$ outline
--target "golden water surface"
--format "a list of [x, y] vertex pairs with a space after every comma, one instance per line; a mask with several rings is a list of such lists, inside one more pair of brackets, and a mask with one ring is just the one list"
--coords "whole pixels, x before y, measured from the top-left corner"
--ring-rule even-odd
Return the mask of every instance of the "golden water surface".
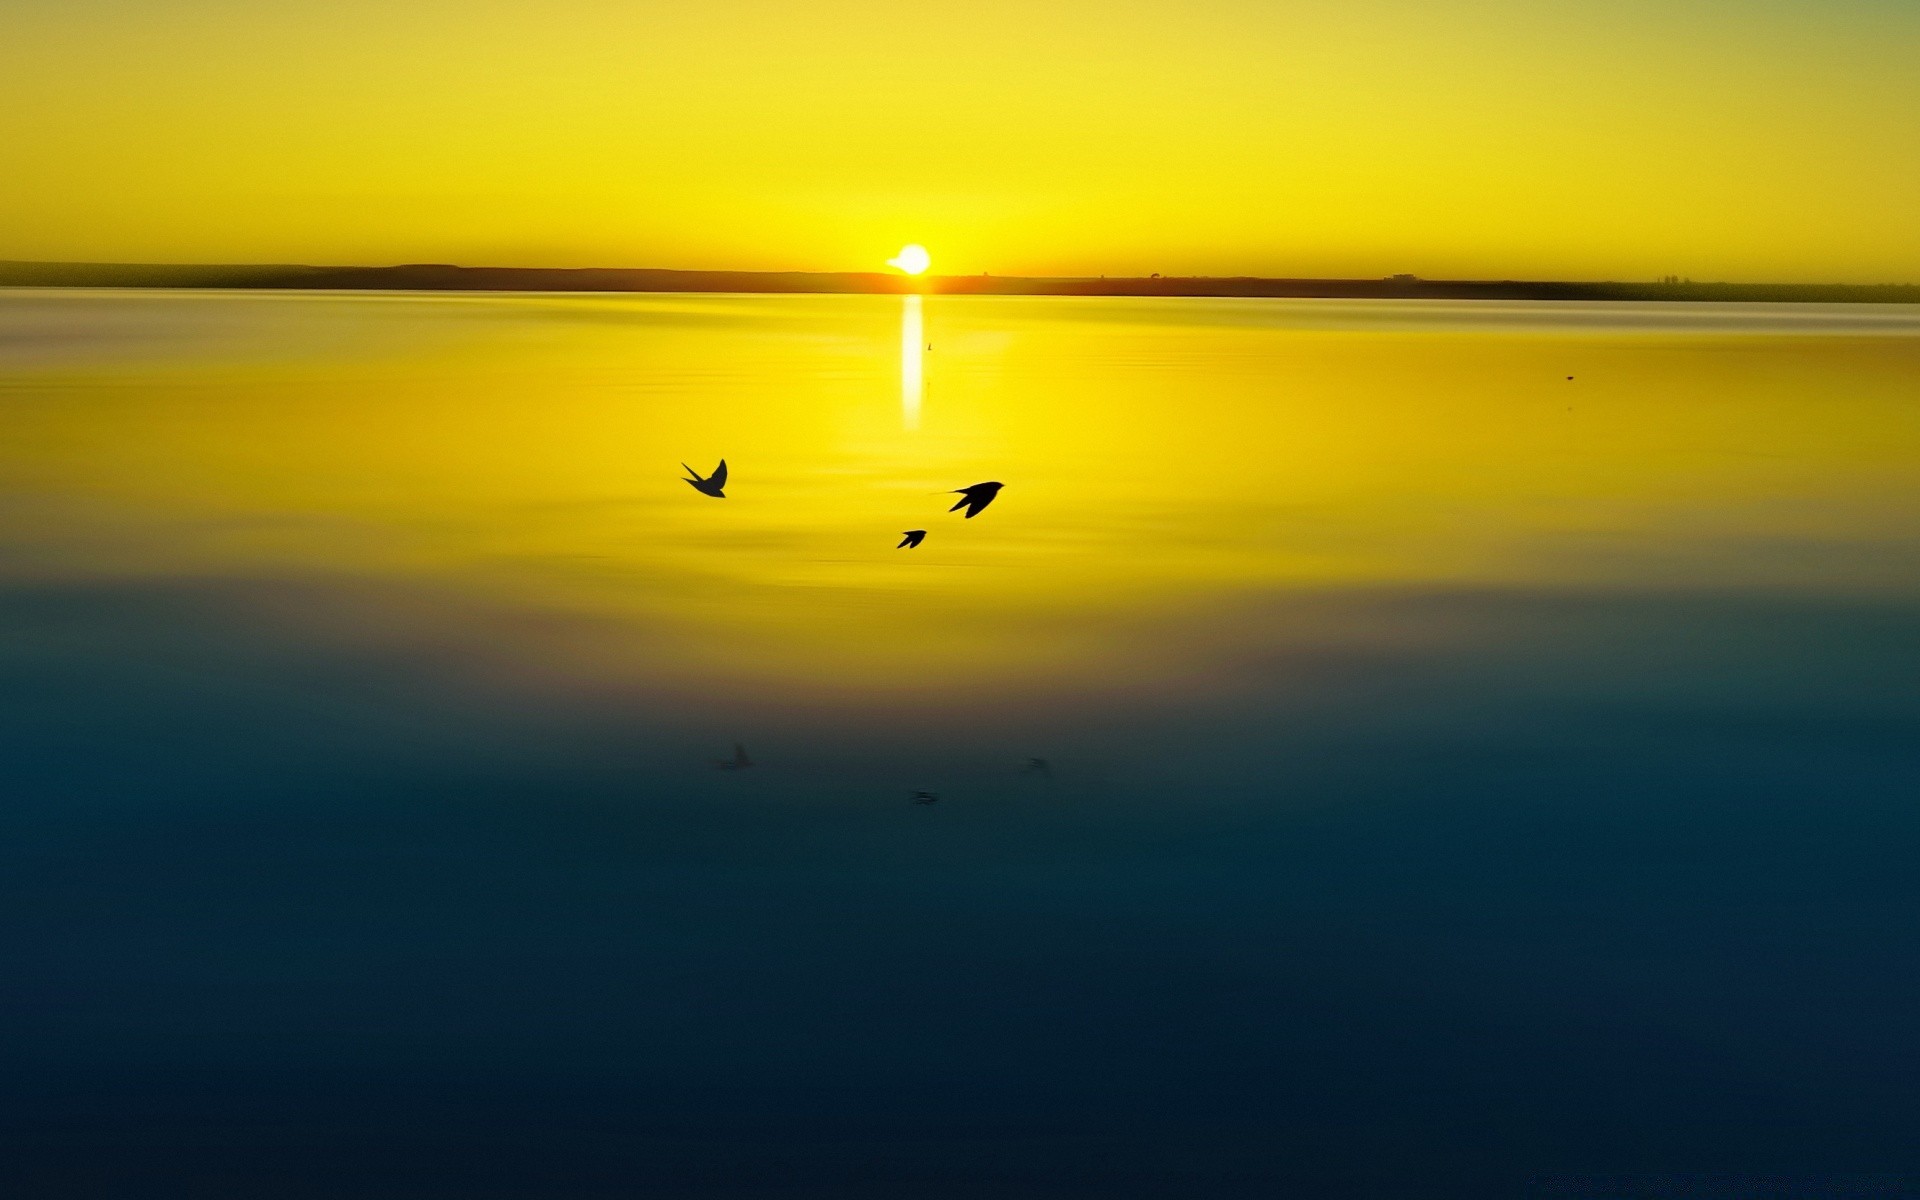
[[[402, 589], [429, 623], [505, 611], [529, 658], [576, 677], [643, 677], [666, 687], [727, 680], [770, 698], [964, 691], [1018, 680], [1141, 685], [1191, 672], [1197, 647], [1231, 654], [1235, 606], [1249, 596], [1455, 590], [1913, 592], [1920, 579], [1920, 315], [1906, 309], [1041, 298], [136, 293], [0, 292], [0, 485], [6, 570], [17, 579], [295, 577]], [[948, 512], [953, 489], [990, 479], [1007, 484], [998, 501], [973, 521]], [[724, 501], [682, 483], [682, 462], [705, 473], [724, 457], [732, 471]], [[930, 531], [918, 550], [895, 549], [912, 528]]]

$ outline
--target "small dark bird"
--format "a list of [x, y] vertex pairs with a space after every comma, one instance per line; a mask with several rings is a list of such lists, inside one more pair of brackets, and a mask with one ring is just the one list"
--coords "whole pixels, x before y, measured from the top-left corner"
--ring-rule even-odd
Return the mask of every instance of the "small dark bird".
[[723, 458], [711, 476], [703, 479], [698, 473], [683, 463], [683, 467], [691, 477], [685, 481], [701, 493], [716, 498], [725, 498], [723, 490], [728, 476], [728, 470], [726, 462]]
[[1570, 375], [1566, 377], [1566, 381], [1573, 381], [1574, 376]]
[[925, 539], [926, 531], [922, 529], [904, 531], [903, 541], [895, 548], [911, 548], [916, 547]]
[[930, 805], [938, 802], [939, 796], [935, 793], [919, 790], [912, 793], [913, 802], [920, 805]]
[[955, 490], [963, 498], [950, 508], [950, 512], [966, 508], [965, 517], [971, 519], [991, 503], [1004, 485], [996, 481], [990, 481]]
[[1022, 774], [1034, 776], [1050, 776], [1051, 768], [1047, 760], [1035, 757], [1027, 759], [1022, 768]]
[[749, 768], [753, 765], [741, 743], [735, 743], [734, 754], [731, 759], [716, 760], [715, 765], [721, 770], [737, 770]]

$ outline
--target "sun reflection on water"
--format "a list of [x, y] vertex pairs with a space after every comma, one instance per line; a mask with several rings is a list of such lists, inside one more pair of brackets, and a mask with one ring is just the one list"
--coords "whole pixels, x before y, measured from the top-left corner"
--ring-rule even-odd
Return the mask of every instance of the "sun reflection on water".
[[901, 399], [903, 428], [911, 431], [919, 429], [924, 386], [923, 382], [925, 343], [922, 297], [916, 293], [902, 296], [901, 331]]

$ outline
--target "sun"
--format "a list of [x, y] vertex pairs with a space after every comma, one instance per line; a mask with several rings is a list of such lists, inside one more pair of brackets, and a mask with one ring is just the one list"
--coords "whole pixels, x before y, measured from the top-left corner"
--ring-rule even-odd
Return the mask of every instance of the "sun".
[[910, 275], [917, 276], [925, 272], [932, 262], [928, 252], [923, 246], [916, 244], [908, 244], [902, 248], [894, 258], [888, 260], [888, 264]]

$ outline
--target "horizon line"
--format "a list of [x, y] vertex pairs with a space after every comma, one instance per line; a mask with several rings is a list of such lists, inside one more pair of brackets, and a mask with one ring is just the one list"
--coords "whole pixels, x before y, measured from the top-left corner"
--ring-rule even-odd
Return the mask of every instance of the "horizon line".
[[1237, 275], [907, 275], [881, 270], [848, 271], [623, 267], [508, 267], [419, 262], [384, 266], [320, 266], [292, 263], [151, 263], [0, 259], [0, 287], [157, 287], [280, 290], [649, 291], [906, 294], [1103, 295], [1313, 298], [1617, 299], [1719, 299], [1733, 301], [1920, 302], [1920, 283], [1807, 283], [1699, 281], [1669, 275], [1660, 280], [1429, 279], [1404, 272], [1377, 278]]

